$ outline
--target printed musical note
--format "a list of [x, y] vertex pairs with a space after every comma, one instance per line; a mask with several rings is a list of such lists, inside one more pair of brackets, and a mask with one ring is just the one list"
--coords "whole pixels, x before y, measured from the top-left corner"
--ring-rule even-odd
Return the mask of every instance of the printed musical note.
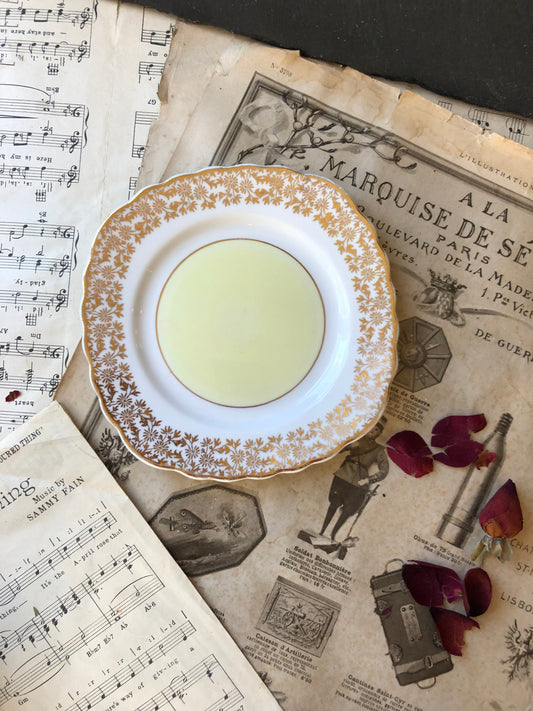
[[75, 45], [65, 41], [55, 42], [43, 41], [11, 40], [6, 37], [0, 46], [8, 53], [12, 53], [18, 56], [28, 54], [32, 55], [34, 52], [38, 52], [41, 57], [48, 59], [58, 57], [64, 57], [75, 58], [80, 62], [84, 57], [89, 56], [89, 48], [86, 42]]
[[[82, 582], [72, 588], [60, 598], [39, 612], [40, 623], [44, 632], [49, 634], [51, 619], [57, 619], [82, 605], [86, 599], [92, 597], [92, 590]], [[130, 589], [132, 584], [128, 585], [115, 597], [120, 603], [120, 618], [143, 600], [148, 590], [152, 591], [154, 585], [160, 585], [160, 581], [155, 578], [151, 570], [142, 557], [137, 548], [131, 547], [132, 562], [140, 561], [151, 573], [144, 576], [135, 583], [139, 591], [138, 595]], [[6, 636], [6, 641], [4, 645], [4, 654], [8, 654], [28, 640], [32, 628], [26, 623]], [[103, 573], [99, 580], [100, 587], [102, 586], [125, 569], [125, 564], [115, 568], [112, 560], [102, 567]], [[33, 566], [29, 571], [30, 576], [35, 579], [41, 576], [41, 571], [37, 566]], [[113, 615], [107, 616], [98, 608], [105, 621], [105, 626], [110, 625]], [[84, 629], [77, 636], [85, 642], [88, 640], [88, 631]], [[13, 593], [13, 588], [6, 587]], [[44, 574], [50, 572], [48, 567]], [[117, 611], [112, 611], [114, 615]]]
[[33, 379], [34, 372], [33, 363], [32, 363], [30, 367], [31, 368], [26, 369], [25, 374], [26, 378], [25, 383], [25, 389], [28, 390], [32, 387], [31, 386]]
[[15, 8], [0, 8], [0, 26], [18, 26], [21, 22], [34, 23], [44, 22], [49, 23], [65, 23], [78, 24], [81, 30], [88, 24], [92, 22], [92, 12], [89, 7], [81, 11], [70, 11], [66, 14], [61, 7], [57, 10], [49, 9], [42, 10], [38, 9], [28, 12], [22, 5]]
[[172, 38], [173, 32], [173, 25], [164, 30], [159, 30], [151, 29], [146, 26], [143, 17], [143, 26], [141, 34], [141, 42], [147, 42], [152, 45], [162, 46], [163, 47], [169, 45]]
[[95, 519], [92, 524], [81, 529], [77, 535], [70, 538], [59, 548], [55, 547], [51, 553], [43, 556], [31, 566], [25, 570], [4, 586], [0, 588], [0, 607], [9, 604], [20, 592], [28, 587], [36, 580], [47, 574], [73, 555], [86, 547], [97, 538], [107, 532], [117, 523], [113, 514], [107, 513]]
[[526, 135], [526, 120], [521, 118], [515, 117], [509, 117], [506, 121], [506, 127], [508, 131], [508, 137], [518, 143], [523, 144]]
[[[53, 655], [46, 656], [45, 662], [39, 655], [33, 657], [25, 664], [26, 670], [23, 675], [12, 675], [9, 685], [0, 686], [0, 696], [2, 693], [8, 698], [22, 694], [34, 689], [50, 677], [50, 670], [57, 674], [69, 659], [135, 610], [162, 589], [162, 582], [153, 574], [139, 581], [140, 593], [139, 597], [128, 595], [121, 602], [121, 612], [119, 618], [109, 618], [96, 607], [92, 608], [98, 611], [98, 616], [90, 623], [78, 628], [77, 632], [69, 638], [62, 641], [60, 647], [52, 641], [48, 646]], [[3, 646], [5, 655], [22, 646], [32, 634], [32, 626], [29, 623], [7, 636], [8, 644]], [[51, 630], [49, 623], [55, 614], [59, 615], [59, 606], [55, 602], [39, 613], [39, 621], [35, 626], [45, 642]], [[79, 614], [84, 613], [83, 597], [87, 599], [88, 593], [78, 595], [77, 590], [84, 587], [82, 583], [64, 597], [62, 603], [69, 615], [79, 608]]]
[[[210, 655], [198, 664], [173, 678], [169, 685], [140, 706], [136, 707], [135, 711], [153, 711], [157, 709], [163, 709], [169, 706], [174, 709], [173, 700], [178, 699], [183, 701], [187, 696], [194, 693], [196, 684], [201, 687], [202, 711], [223, 711], [234, 707], [237, 702], [243, 699], [243, 695], [235, 685], [214, 655]], [[206, 680], [211, 685], [208, 690], [205, 686]], [[211, 703], [205, 703], [206, 697], [210, 698]], [[201, 708], [196, 705], [191, 705], [191, 708]]]
[[129, 181], [128, 194], [129, 198], [131, 198], [136, 192], [137, 177], [130, 177]]
[[[39, 237], [45, 239], [56, 239], [58, 238], [72, 240], [76, 234], [76, 230], [74, 226], [52, 225], [43, 225], [36, 223], [30, 224], [26, 224], [14, 222], [0, 222], [0, 238], [8, 238], [10, 242], [17, 239]], [[4, 251], [9, 251], [0, 244], [0, 253]]]
[[36, 303], [41, 304], [49, 308], [53, 307], [55, 311], [68, 305], [68, 292], [63, 288], [59, 292], [52, 294], [45, 292], [36, 293], [36, 291], [20, 290], [15, 291], [9, 290], [0, 290], [0, 303], [5, 304], [10, 304], [19, 305]]
[[5, 130], [2, 135], [3, 142], [16, 146], [41, 146], [45, 144], [47, 148], [56, 148], [67, 149], [70, 154], [76, 149], [80, 147], [80, 133], [77, 129], [69, 135], [63, 134], [55, 134], [49, 129], [47, 130], [37, 131], [29, 132], [31, 131], [22, 132]]
[[160, 78], [163, 74], [164, 64], [161, 62], [150, 62], [142, 61], [144, 62], [139, 62], [138, 69], [139, 82], [142, 76], [150, 77], [156, 77]]
[[128, 666], [121, 669], [111, 677], [69, 707], [64, 711], [79, 711], [79, 708], [86, 709], [94, 708], [96, 704], [108, 697], [114, 690], [124, 687], [145, 669], [177, 648], [182, 643], [183, 638], [194, 634], [196, 629], [191, 622], [187, 621], [178, 627], [173, 628], [171, 632], [167, 633], [155, 644], [134, 659]]
[[134, 132], [132, 146], [132, 157], [136, 158], [140, 158], [144, 155], [146, 142], [147, 142], [149, 129], [153, 121], [157, 118], [157, 114], [150, 112], [136, 112], [135, 115]]

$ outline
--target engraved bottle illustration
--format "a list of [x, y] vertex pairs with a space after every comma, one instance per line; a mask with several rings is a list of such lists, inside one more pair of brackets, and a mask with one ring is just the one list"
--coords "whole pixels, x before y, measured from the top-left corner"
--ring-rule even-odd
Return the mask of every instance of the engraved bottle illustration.
[[475, 463], [471, 464], [448, 511], [443, 517], [436, 535], [441, 539], [459, 548], [463, 548], [474, 527], [477, 517], [486, 498], [490, 492], [504, 459], [505, 453], [505, 439], [513, 418], [509, 413], [504, 413], [500, 418], [493, 432], [484, 443], [485, 449], [496, 453], [497, 458], [486, 467], [477, 468]]

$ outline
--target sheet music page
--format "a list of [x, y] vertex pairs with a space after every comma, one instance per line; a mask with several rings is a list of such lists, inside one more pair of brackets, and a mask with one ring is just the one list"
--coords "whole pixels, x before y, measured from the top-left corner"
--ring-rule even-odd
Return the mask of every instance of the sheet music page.
[[[191, 480], [144, 466], [126, 450], [92, 398], [92, 408], [80, 405], [91, 390], [82, 356], [76, 355], [58, 394], [127, 493], [204, 596], [285, 709], [436, 711], [455, 709], [522, 711], [533, 701], [531, 681], [531, 570], [533, 494], [529, 473], [531, 416], [532, 314], [532, 212], [531, 151], [410, 92], [402, 92], [356, 72], [302, 59], [298, 55], [225, 34], [227, 45], [214, 29], [179, 25], [168, 95], [173, 100], [161, 108], [162, 123], [184, 113], [190, 117], [178, 142], [165, 144], [174, 158], [160, 169], [162, 177], [212, 164], [275, 163], [320, 174], [342, 186], [375, 227], [381, 247], [388, 256], [397, 293], [400, 367], [391, 388], [382, 435], [364, 442], [367, 465], [382, 478], [373, 486], [358, 490], [358, 506], [353, 510], [354, 493], [340, 492], [337, 485], [347, 458], [357, 457], [359, 445], [300, 473], [232, 484]], [[506, 448], [483, 494], [485, 502], [508, 477], [517, 484], [525, 522], [523, 531], [510, 541], [514, 558], [502, 564], [494, 557], [484, 563], [493, 583], [493, 600], [478, 629], [467, 633], [463, 656], [450, 659], [435, 651], [434, 630], [428, 620], [416, 617], [417, 658], [391, 638], [393, 630], [415, 629], [415, 616], [379, 601], [387, 584], [398, 587], [402, 561], [416, 559], [450, 566], [462, 576], [473, 564], [470, 557], [483, 532], [474, 519], [463, 540], [452, 540], [450, 523], [454, 517], [454, 502], [469, 472], [439, 465], [431, 475], [414, 480], [383, 456], [386, 439], [400, 430], [413, 429], [430, 442], [432, 426], [444, 416], [479, 412], [487, 417], [487, 428], [475, 437], [483, 442], [504, 422]], [[207, 60], [197, 71], [204, 84], [201, 98], [180, 91], [180, 61], [189, 73], [196, 57]], [[187, 510], [206, 525], [194, 539], [171, 523], [186, 502]], [[203, 50], [216, 35], [222, 55], [207, 57]], [[379, 611], [396, 609], [390, 618]]]
[[121, 708], [130, 710], [185, 709], [196, 711], [276, 710], [279, 706], [190, 583], [58, 404], [52, 404], [3, 441], [0, 451], [0, 513], [4, 542], [0, 588], [0, 708], [7, 709], [82, 711]]
[[404, 90], [410, 90], [426, 98], [441, 107], [473, 123], [480, 128], [483, 133], [495, 132], [510, 140], [533, 149], [533, 120], [514, 114], [509, 114], [474, 105], [468, 104], [460, 100], [447, 97], [440, 95], [418, 86], [396, 82], [386, 81], [386, 83]]
[[0, 1], [0, 199], [3, 205], [0, 220], [0, 398], [0, 438], [50, 402], [81, 334], [79, 314], [83, 271], [93, 237], [107, 213], [133, 195], [149, 128], [158, 111], [157, 90], [173, 29], [173, 19], [151, 10], [114, 2], [69, 0], [53, 3], [43, 0]]

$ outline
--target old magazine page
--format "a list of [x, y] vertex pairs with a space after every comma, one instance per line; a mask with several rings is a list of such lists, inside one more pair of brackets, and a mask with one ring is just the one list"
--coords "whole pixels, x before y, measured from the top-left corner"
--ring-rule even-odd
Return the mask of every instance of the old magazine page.
[[7, 710], [19, 708], [82, 711], [90, 709], [189, 709], [193, 711], [229, 711], [280, 708], [218, 621], [58, 404], [53, 403], [5, 440], [0, 451], [0, 509], [3, 536], [9, 536], [10, 545], [4, 547], [0, 585], [2, 679], [0, 683], [0, 705]]
[[[457, 709], [524, 711], [533, 700], [530, 678], [532, 593], [531, 571], [533, 490], [528, 473], [528, 445], [532, 416], [529, 376], [533, 362], [531, 151], [406, 91], [402, 92], [354, 71], [301, 59], [297, 53], [274, 49], [203, 28], [181, 25], [171, 48], [168, 94], [173, 100], [162, 107], [162, 119], [171, 123], [174, 111], [182, 133], [165, 150], [156, 140], [157, 158], [150, 166], [152, 183], [160, 164], [161, 178], [213, 164], [276, 164], [321, 175], [341, 185], [375, 228], [382, 249], [388, 257], [397, 294], [399, 367], [391, 389], [386, 414], [376, 431], [331, 460], [298, 473], [228, 485], [218, 482], [198, 482], [141, 465], [123, 446], [115, 431], [102, 417], [90, 387], [82, 353], [77, 354], [57, 395], [136, 505], [286, 709], [442, 710]], [[464, 575], [481, 534], [475, 514], [457, 524], [460, 495], [467, 476], [486, 500], [509, 477], [518, 487], [525, 519], [524, 531], [510, 542], [515, 556], [504, 564], [493, 558], [485, 563], [493, 584], [493, 602], [477, 629], [468, 633], [462, 657], [450, 658], [436, 643], [430, 619], [414, 617], [399, 598], [398, 574], [403, 561], [414, 559], [449, 565]], [[441, 465], [423, 479], [411, 479], [386, 457], [384, 443], [401, 429], [414, 429], [428, 441], [433, 425], [445, 415], [485, 413], [488, 428], [477, 436], [485, 441], [497, 430], [501, 455], [487, 477]], [[194, 65], [194, 56], [206, 59], [195, 71], [203, 85], [189, 95], [175, 82]], [[397, 629], [416, 631], [418, 656], [393, 640]], [[371, 481], [340, 488], [346, 470], [369, 473]], [[386, 589], [401, 612], [386, 619], [382, 607]], [[204, 52], [210, 36], [216, 37], [221, 55]]]

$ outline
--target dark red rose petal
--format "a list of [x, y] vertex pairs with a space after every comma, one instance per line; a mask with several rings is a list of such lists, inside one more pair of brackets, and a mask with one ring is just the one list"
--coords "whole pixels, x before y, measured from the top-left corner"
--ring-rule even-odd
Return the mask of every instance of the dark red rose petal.
[[485, 447], [480, 443], [471, 439], [471, 433], [481, 431], [486, 425], [486, 417], [482, 414], [463, 416], [448, 416], [437, 422], [432, 431], [431, 445], [445, 450], [434, 455], [435, 460], [455, 468], [467, 466], [478, 459]]
[[403, 579], [414, 600], [419, 604], [427, 606], [435, 606], [442, 605], [445, 598], [449, 603], [463, 597], [463, 586], [460, 578], [455, 571], [447, 567], [418, 561], [403, 565], [402, 570]]
[[469, 466], [472, 462], [476, 461], [484, 449], [484, 445], [473, 440], [469, 440], [447, 446], [443, 452], [439, 452], [433, 455], [435, 460], [450, 467], [459, 468]]
[[462, 648], [464, 645], [464, 636], [465, 632], [474, 628], [479, 628], [477, 621], [452, 610], [435, 607], [432, 607], [430, 610], [436, 625], [443, 646], [451, 655], [462, 656]]
[[406, 430], [397, 433], [390, 438], [386, 444], [388, 455], [392, 461], [406, 473], [417, 478], [421, 477], [429, 473], [433, 470], [433, 461], [431, 451], [422, 437], [417, 432]]
[[490, 605], [492, 597], [492, 586], [490, 578], [484, 569], [477, 567], [471, 569], [466, 573], [464, 582], [465, 594], [465, 609], [470, 616], [476, 617], [484, 613]]
[[494, 538], [511, 538], [515, 536], [522, 530], [523, 524], [523, 517], [520, 503], [515, 485], [513, 481], [510, 479], [505, 482], [484, 507], [479, 516], [479, 522], [485, 533]]
[[7, 402], [11, 402], [21, 396], [21, 391], [17, 390], [11, 390], [5, 398], [6, 403]]
[[460, 416], [462, 415], [450, 416], [443, 418], [436, 423], [432, 431], [432, 446], [443, 448], [463, 440], [467, 440], [471, 438], [471, 433], [480, 431], [486, 427], [486, 417], [482, 414]]

